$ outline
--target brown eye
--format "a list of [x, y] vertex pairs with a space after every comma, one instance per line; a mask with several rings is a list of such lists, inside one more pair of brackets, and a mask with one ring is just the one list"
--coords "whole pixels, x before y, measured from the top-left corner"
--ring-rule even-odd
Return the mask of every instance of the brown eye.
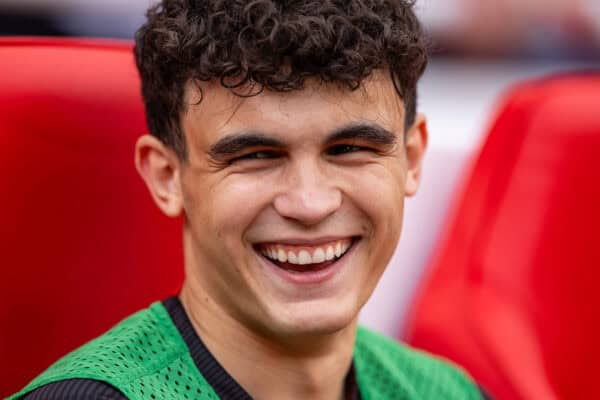
[[233, 158], [235, 159], [230, 160], [230, 164], [236, 161], [247, 160], [259, 160], [272, 159], [280, 157], [280, 153], [273, 151], [259, 151], [255, 152], [249, 153], [239, 157]]
[[372, 151], [371, 149], [364, 147], [352, 145], [344, 144], [342, 145], [337, 145], [332, 147], [327, 150], [327, 154], [330, 155], [340, 155], [362, 151]]

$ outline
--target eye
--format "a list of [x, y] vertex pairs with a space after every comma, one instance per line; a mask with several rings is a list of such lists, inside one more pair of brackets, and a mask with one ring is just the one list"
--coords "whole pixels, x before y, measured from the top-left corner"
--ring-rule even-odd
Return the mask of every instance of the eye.
[[363, 151], [373, 151], [372, 149], [365, 147], [347, 144], [339, 144], [341, 145], [336, 145], [331, 147], [327, 150], [327, 154], [330, 155], [340, 155], [349, 153], [353, 153]]
[[232, 163], [237, 161], [246, 160], [262, 160], [278, 158], [281, 154], [279, 152], [266, 150], [264, 151], [259, 151], [248, 153], [230, 160], [229, 163]]

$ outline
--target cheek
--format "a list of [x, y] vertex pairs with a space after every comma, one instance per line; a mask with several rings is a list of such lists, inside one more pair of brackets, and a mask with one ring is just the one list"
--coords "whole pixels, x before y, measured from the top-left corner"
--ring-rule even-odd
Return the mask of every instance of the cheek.
[[361, 171], [348, 172], [347, 177], [347, 194], [357, 207], [361, 209], [370, 222], [373, 235], [390, 235], [389, 240], [397, 236], [401, 228], [404, 199], [404, 182], [405, 178], [400, 163], [390, 165], [374, 164], [361, 167]]
[[348, 196], [366, 218], [369, 229], [365, 244], [365, 259], [361, 264], [371, 266], [363, 270], [357, 283], [361, 288], [360, 296], [358, 300], [361, 306], [367, 301], [392, 257], [399, 239], [402, 226], [404, 198], [404, 175], [401, 167], [387, 167], [380, 165], [367, 166], [360, 174], [351, 174]]
[[197, 224], [203, 225], [205, 229], [210, 229], [216, 231], [218, 238], [228, 244], [234, 243], [238, 245], [245, 232], [252, 223], [269, 204], [271, 195], [263, 179], [239, 175], [231, 175], [216, 183], [197, 191], [198, 205], [199, 212]]

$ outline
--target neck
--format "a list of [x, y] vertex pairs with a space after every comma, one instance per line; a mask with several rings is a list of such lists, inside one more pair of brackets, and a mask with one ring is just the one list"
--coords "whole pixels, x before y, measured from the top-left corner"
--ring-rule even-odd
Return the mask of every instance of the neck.
[[230, 316], [208, 297], [201, 287], [188, 279], [184, 284], [180, 296], [181, 301], [196, 331], [212, 354], [227, 371], [253, 398], [266, 399], [289, 399], [308, 398], [321, 400], [338, 400], [343, 398], [345, 378], [351, 365], [356, 329], [356, 321], [346, 328], [336, 333], [324, 335], [316, 335], [309, 338], [278, 338], [254, 331]]

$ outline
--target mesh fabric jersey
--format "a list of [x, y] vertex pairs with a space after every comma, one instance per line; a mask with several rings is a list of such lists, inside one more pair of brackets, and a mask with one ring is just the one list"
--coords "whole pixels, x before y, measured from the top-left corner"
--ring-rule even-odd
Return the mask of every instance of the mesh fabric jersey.
[[[149, 308], [132, 315], [103, 335], [64, 357], [35, 379], [23, 390], [8, 399], [17, 399], [42, 386], [62, 380], [78, 378], [99, 380], [114, 386], [130, 399], [220, 399], [214, 389], [200, 372], [181, 334], [163, 303], [156, 302]], [[454, 399], [459, 400], [480, 399], [481, 395], [477, 387], [464, 372], [441, 360], [399, 344], [359, 326], [354, 353], [354, 363], [360, 396], [362, 400], [379, 399]]]

